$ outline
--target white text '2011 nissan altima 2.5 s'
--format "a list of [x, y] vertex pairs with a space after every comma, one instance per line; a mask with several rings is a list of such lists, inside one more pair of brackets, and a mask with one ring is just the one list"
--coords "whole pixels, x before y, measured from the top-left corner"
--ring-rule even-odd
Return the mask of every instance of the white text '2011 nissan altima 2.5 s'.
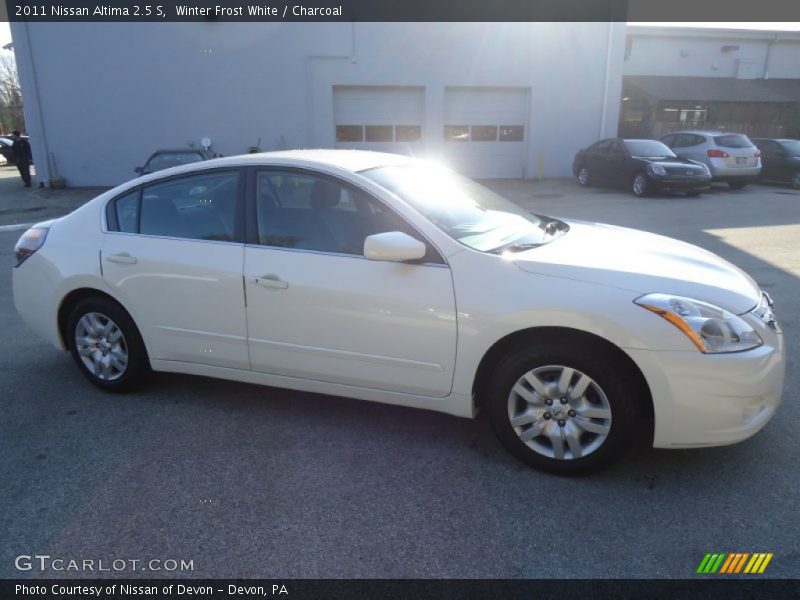
[[142, 382], [150, 369], [207, 376], [389, 403], [471, 417], [483, 407], [503, 445], [524, 463], [560, 474], [588, 472], [611, 463], [638, 438], [662, 449], [731, 444], [752, 436], [770, 420], [780, 402], [785, 368], [784, 342], [768, 296], [742, 271], [713, 254], [691, 245], [641, 231], [534, 215], [472, 181], [432, 164], [394, 155], [353, 151], [320, 150], [270, 153], [213, 160], [154, 173], [108, 191], [67, 216], [32, 227], [18, 241], [13, 275], [15, 306], [29, 326], [59, 348], [69, 351], [88, 380], [109, 391], [128, 390]]

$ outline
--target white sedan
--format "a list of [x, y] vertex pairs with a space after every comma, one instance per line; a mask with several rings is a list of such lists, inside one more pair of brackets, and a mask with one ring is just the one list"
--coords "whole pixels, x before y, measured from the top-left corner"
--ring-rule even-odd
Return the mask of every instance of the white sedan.
[[63, 218], [35, 225], [18, 240], [13, 278], [15, 305], [28, 325], [58, 348], [69, 351], [88, 380], [109, 391], [128, 390], [142, 383], [150, 370], [193, 374], [383, 402], [471, 417], [483, 406], [504, 446], [517, 458], [535, 467], [562, 474], [589, 472], [611, 463], [639, 438], [661, 449], [726, 445], [751, 437], [770, 420], [780, 402], [785, 368], [784, 342], [768, 296], [742, 271], [713, 254], [692, 245], [635, 230], [531, 214], [475, 182], [432, 164], [394, 155], [353, 151], [320, 150], [271, 153], [225, 158], [165, 170], [129, 182], [103, 194]]

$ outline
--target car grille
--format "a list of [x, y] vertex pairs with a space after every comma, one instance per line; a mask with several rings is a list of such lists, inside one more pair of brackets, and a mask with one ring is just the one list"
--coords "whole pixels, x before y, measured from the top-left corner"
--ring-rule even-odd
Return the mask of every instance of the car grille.
[[703, 170], [699, 168], [690, 167], [682, 166], [674, 166], [672, 167], [667, 167], [666, 170], [669, 175], [694, 176], [699, 176], [704, 174]]

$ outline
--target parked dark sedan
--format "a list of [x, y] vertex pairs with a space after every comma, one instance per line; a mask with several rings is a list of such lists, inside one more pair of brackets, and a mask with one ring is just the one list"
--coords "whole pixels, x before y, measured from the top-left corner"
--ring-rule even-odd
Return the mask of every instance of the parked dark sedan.
[[800, 189], [800, 140], [756, 138], [752, 140], [761, 151], [762, 169], [760, 175], [761, 180], [788, 183], [795, 188]]
[[161, 149], [156, 151], [149, 157], [144, 166], [134, 168], [135, 172], [142, 175], [162, 170], [168, 168], [212, 159], [222, 156], [209, 149], [185, 148], [178, 148], [174, 149]]
[[611, 138], [599, 141], [576, 154], [573, 165], [573, 172], [582, 186], [597, 184], [619, 185], [630, 189], [635, 196], [644, 196], [655, 191], [674, 192], [682, 192], [693, 197], [710, 188], [711, 175], [707, 167], [700, 162], [678, 157], [660, 141]]
[[[13, 142], [13, 138], [3, 134], [0, 138], [0, 153], [7, 161], [8, 165], [15, 164], [15, 160], [13, 154], [12, 148]], [[29, 136], [22, 136], [22, 138], [29, 141]]]

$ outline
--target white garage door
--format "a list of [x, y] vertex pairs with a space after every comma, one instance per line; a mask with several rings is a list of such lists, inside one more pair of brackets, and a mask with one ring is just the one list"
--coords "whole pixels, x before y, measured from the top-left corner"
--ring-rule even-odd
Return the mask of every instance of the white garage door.
[[413, 155], [417, 153], [421, 142], [423, 115], [423, 87], [355, 86], [333, 86], [333, 106], [336, 147], [379, 151]]
[[457, 169], [471, 177], [484, 178], [513, 178], [524, 177], [525, 155], [525, 143], [527, 139], [528, 107], [528, 90], [524, 88], [447, 88], [445, 92], [445, 121], [443, 134], [448, 158]]

